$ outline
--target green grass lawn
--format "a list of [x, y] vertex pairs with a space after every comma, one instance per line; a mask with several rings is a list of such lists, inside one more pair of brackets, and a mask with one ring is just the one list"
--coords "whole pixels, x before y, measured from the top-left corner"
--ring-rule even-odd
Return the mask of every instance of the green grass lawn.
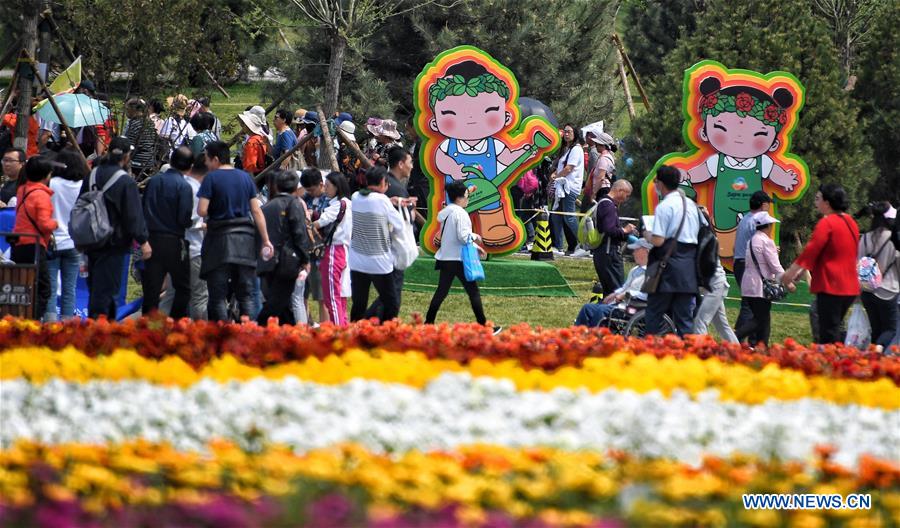
[[[572, 324], [581, 306], [589, 300], [595, 274], [591, 259], [562, 258], [552, 261], [569, 283], [577, 297], [509, 297], [481, 294], [487, 318], [496, 324], [507, 326], [523, 322], [535, 326], [552, 327], [566, 327]], [[791, 337], [805, 343], [812, 339], [807, 314], [796, 309], [784, 310], [776, 306], [773, 310], [771, 341], [776, 342]], [[438, 316], [438, 322], [458, 322], [475, 321], [466, 295], [451, 293], [443, 304]], [[430, 293], [403, 291], [400, 317], [409, 322], [414, 314], [425, 314], [432, 297]], [[734, 322], [737, 317], [739, 302], [735, 300], [726, 302], [729, 321]], [[141, 296], [140, 286], [132, 281], [129, 285], [129, 301]], [[318, 313], [318, 306], [311, 306], [310, 310], [315, 317]], [[373, 289], [370, 295], [370, 302], [376, 295]], [[733, 277], [729, 277], [730, 282], [734, 282]], [[516, 256], [512, 258], [529, 258]]]

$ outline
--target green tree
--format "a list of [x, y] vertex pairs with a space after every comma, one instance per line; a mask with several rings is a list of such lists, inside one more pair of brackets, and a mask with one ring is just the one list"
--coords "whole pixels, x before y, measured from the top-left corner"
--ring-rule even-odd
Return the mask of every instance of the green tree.
[[221, 79], [236, 77], [240, 68], [245, 65], [248, 54], [265, 41], [267, 33], [262, 30], [268, 20], [262, 6], [271, 0], [231, 0], [202, 4], [186, 0], [60, 0], [56, 13], [62, 32], [84, 58], [85, 68], [93, 71], [102, 91], [106, 90], [114, 72], [130, 72], [130, 84], [126, 91], [157, 91], [161, 77], [169, 87], [200, 87], [210, 83], [204, 68], [214, 77]]
[[863, 50], [858, 61], [859, 76], [853, 95], [860, 103], [864, 120], [865, 138], [874, 151], [874, 160], [879, 173], [876, 185], [872, 188], [871, 197], [875, 199], [891, 199], [894, 204], [900, 203], [900, 124], [900, 37], [897, 30], [900, 25], [900, 10], [888, 9], [879, 19], [872, 31], [869, 45]]
[[810, 4], [805, 0], [731, 2], [727, 0], [708, 0], [704, 13], [697, 20], [698, 31], [682, 39], [664, 59], [664, 73], [650, 80], [648, 88], [654, 109], [635, 121], [633, 131], [639, 142], [633, 150], [635, 164], [629, 176], [639, 184], [658, 158], [667, 153], [686, 150], [682, 137], [681, 87], [684, 70], [702, 59], [715, 59], [731, 68], [743, 68], [764, 73], [779, 70], [793, 73], [806, 87], [806, 102], [793, 137], [792, 152], [804, 158], [810, 169], [811, 189], [802, 200], [780, 208], [782, 219], [782, 242], [787, 257], [791, 256], [794, 237], [805, 240], [815, 222], [816, 214], [812, 203], [815, 189], [822, 183], [835, 182], [843, 185], [857, 204], [866, 198], [874, 178], [871, 169], [872, 152], [865, 143], [858, 118], [859, 106], [843, 89], [843, 73], [836, 49], [822, 20], [813, 15]]
[[373, 70], [380, 76], [395, 68], [399, 60], [389, 55], [396, 51], [409, 66], [404, 72], [405, 79], [396, 79], [390, 85], [394, 97], [402, 102], [405, 110], [411, 113], [411, 80], [440, 52], [458, 45], [469, 44], [485, 50], [513, 71], [519, 81], [522, 95], [541, 100], [553, 109], [561, 123], [569, 121], [580, 124], [599, 119], [612, 123], [624, 108], [624, 99], [618, 86], [614, 47], [611, 40], [618, 1], [557, 0], [485, 0], [464, 2], [448, 11], [437, 10], [419, 11], [412, 14], [405, 23], [394, 27], [396, 46], [385, 46], [380, 53], [373, 54]]
[[626, 50], [639, 76], [649, 78], [664, 73], [663, 58], [674, 47], [679, 39], [693, 33], [696, 27], [696, 19], [705, 7], [705, 0], [626, 0], [623, 5], [623, 38]]

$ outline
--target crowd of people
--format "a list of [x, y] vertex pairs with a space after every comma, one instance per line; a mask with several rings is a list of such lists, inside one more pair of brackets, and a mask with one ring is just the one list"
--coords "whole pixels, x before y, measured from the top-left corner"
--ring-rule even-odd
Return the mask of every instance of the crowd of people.
[[[13, 241], [10, 257], [14, 262], [39, 262], [35, 316], [46, 321], [74, 316], [75, 280], [86, 271], [90, 293], [88, 316], [116, 318], [126, 258], [134, 253], [143, 293], [143, 314], [161, 310], [171, 316], [224, 321], [246, 318], [265, 324], [273, 317], [283, 324], [332, 322], [341, 325], [364, 318], [391, 319], [399, 315], [405, 268], [396, 264], [395, 236], [412, 219], [417, 232], [427, 215], [429, 182], [415, 161], [419, 142], [410, 120], [402, 135], [395, 120], [370, 118], [364, 125], [366, 137], [357, 142], [358, 128], [349, 113], [338, 112], [327, 121], [343, 138], [332, 137], [338, 171], [322, 156], [319, 114], [305, 110], [276, 109], [270, 128], [265, 109], [255, 104], [236, 116], [241, 130], [234, 149], [222, 136], [222, 122], [211, 112], [209, 98], [189, 99], [180, 93], [164, 102], [133, 97], [124, 102], [126, 121], [120, 129], [114, 120], [77, 130], [77, 151], [53, 124], [39, 121], [25, 151], [8, 147], [3, 154], [0, 206], [16, 208], [15, 232], [38, 236]], [[895, 210], [887, 203], [872, 203], [858, 215], [871, 217], [872, 229], [861, 237], [842, 188], [824, 184], [816, 194], [816, 208], [823, 215], [801, 255], [785, 271], [772, 237], [776, 219], [768, 213], [772, 199], [761, 191], [754, 194], [736, 233], [733, 269], [742, 293], [741, 312], [732, 327], [723, 306], [730, 283], [720, 262], [704, 280], [697, 276], [698, 242], [710, 214], [679, 190], [685, 176], [676, 167], [660, 167], [654, 188], [660, 197], [652, 226], [621, 221], [618, 210], [633, 194], [632, 184], [616, 175], [617, 141], [606, 132], [583, 133], [573, 123], [561, 127], [562, 145], [557, 154], [524, 175], [512, 190], [516, 210], [527, 227], [526, 251], [534, 240], [534, 208], [550, 208], [553, 251], [559, 255], [591, 256], [604, 302], [584, 306], [575, 324], [598, 325], [618, 303], [646, 302], [646, 332], [661, 333], [667, 317], [678, 334], [707, 333], [711, 327], [727, 341], [768, 342], [774, 289], [794, 290], [796, 280], [810, 274], [816, 342], [840, 341], [841, 322], [854, 299], [861, 297], [871, 322], [873, 341], [886, 348], [897, 332], [899, 278]], [[454, 279], [462, 283], [479, 324], [487, 322], [477, 283], [465, 279], [459, 247], [480, 241], [465, 210], [469, 188], [456, 183], [446, 185], [448, 203], [437, 215], [443, 237], [435, 262], [440, 281], [424, 320], [433, 323]], [[90, 192], [101, 192], [112, 233], [98, 245], [80, 248], [69, 231], [72, 211]], [[601, 238], [597, 245], [578, 244], [579, 215], [589, 215]], [[877, 270], [878, 282], [860, 280], [858, 261], [868, 258]], [[626, 276], [622, 248], [631, 250], [635, 264]], [[94, 97], [93, 86], [85, 81], [78, 91]], [[369, 289], [374, 286], [378, 297], [369, 305]], [[318, 318], [311, 317], [310, 300], [317, 306]]]

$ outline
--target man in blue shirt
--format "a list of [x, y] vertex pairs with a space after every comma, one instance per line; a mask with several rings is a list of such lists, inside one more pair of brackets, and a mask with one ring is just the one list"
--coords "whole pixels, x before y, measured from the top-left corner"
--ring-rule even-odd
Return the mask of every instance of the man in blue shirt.
[[257, 195], [256, 186], [249, 174], [232, 166], [229, 148], [225, 142], [215, 141], [206, 145], [205, 150], [209, 172], [203, 181], [198, 192], [198, 214], [206, 219], [208, 230], [203, 242], [201, 253], [201, 278], [207, 281], [209, 297], [208, 312], [210, 321], [224, 321], [228, 319], [227, 302], [230, 286], [236, 297], [241, 316], [253, 317], [254, 308], [254, 289], [256, 282], [257, 247], [256, 233], [263, 242], [259, 254], [264, 258], [271, 258], [274, 253], [274, 249], [269, 239], [265, 221]]
[[187, 317], [190, 295], [190, 263], [185, 235], [186, 229], [192, 225], [191, 218], [193, 207], [192, 187], [184, 180], [184, 174], [192, 167], [193, 157], [190, 149], [182, 146], [174, 150], [170, 158], [170, 169], [151, 178], [144, 193], [143, 206], [150, 244], [155, 250], [146, 265], [142, 279], [143, 295], [142, 313], [146, 315], [158, 309], [163, 282], [166, 275], [170, 276], [175, 295], [169, 315], [176, 319]]
[[[749, 200], [750, 211], [743, 216], [737, 228], [734, 246], [733, 272], [739, 289], [740, 289], [745, 268], [745, 258], [749, 240], [756, 231], [756, 226], [752, 219], [755, 214], [762, 211], [769, 211], [772, 200], [764, 191], [756, 191], [751, 196]], [[734, 327], [736, 328], [753, 317], [748, 301], [742, 298], [739, 315]], [[756, 339], [755, 335], [750, 335], [749, 343], [757, 343], [760, 339]]]
[[291, 112], [285, 109], [279, 109], [275, 115], [274, 124], [277, 132], [273, 153], [274, 158], [276, 159], [296, 145], [298, 140], [296, 135], [290, 127], [293, 116]]

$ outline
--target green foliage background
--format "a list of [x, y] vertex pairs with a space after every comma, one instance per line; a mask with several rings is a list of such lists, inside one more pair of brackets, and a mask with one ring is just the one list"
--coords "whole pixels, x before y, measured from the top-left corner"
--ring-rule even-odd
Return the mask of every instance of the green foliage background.
[[875, 178], [871, 151], [859, 118], [859, 104], [843, 89], [842, 74], [835, 49], [824, 22], [815, 16], [807, 0], [786, 0], [776, 3], [754, 0], [735, 2], [724, 0], [708, 0], [696, 21], [696, 31], [681, 38], [662, 61], [663, 73], [648, 79], [647, 86], [654, 110], [639, 117], [632, 129], [637, 139], [631, 148], [635, 164], [628, 174], [634, 183], [640, 183], [658, 158], [667, 153], [686, 150], [682, 137], [681, 86], [685, 69], [704, 58], [713, 58], [731, 68], [743, 68], [765, 73], [778, 70], [794, 73], [806, 87], [806, 104], [801, 114], [791, 151], [805, 159], [811, 172], [811, 189], [802, 200], [781, 208], [783, 260], [790, 262], [796, 250], [791, 241], [807, 240], [817, 216], [812, 203], [816, 187], [827, 182], [838, 182], [846, 188], [856, 207], [867, 200]]

